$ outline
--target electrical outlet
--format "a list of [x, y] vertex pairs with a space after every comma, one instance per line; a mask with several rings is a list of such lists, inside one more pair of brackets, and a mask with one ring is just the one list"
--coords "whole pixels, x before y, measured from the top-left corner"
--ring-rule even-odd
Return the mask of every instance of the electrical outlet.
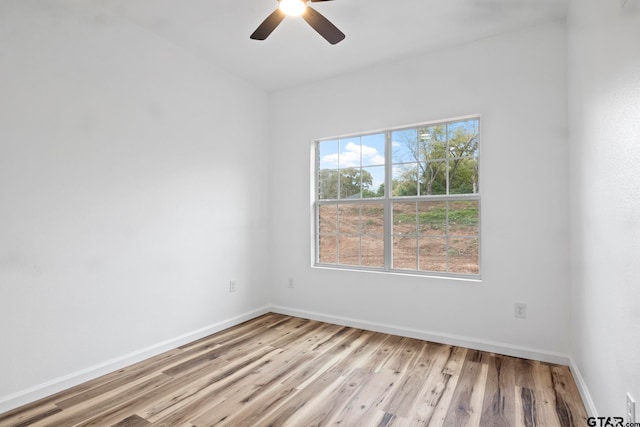
[[236, 292], [236, 282], [235, 280], [231, 280], [229, 283], [229, 292]]
[[631, 393], [627, 393], [626, 396], [626, 406], [627, 410], [626, 419], [627, 423], [635, 423], [636, 421], [636, 411], [635, 407], [636, 405], [634, 400], [630, 394]]
[[514, 306], [514, 317], [519, 318], [526, 319], [527, 315], [527, 308], [526, 304], [520, 303], [515, 303]]
[[294, 278], [290, 278], [292, 277], [288, 278], [288, 287], [292, 289], [296, 286], [295, 285]]

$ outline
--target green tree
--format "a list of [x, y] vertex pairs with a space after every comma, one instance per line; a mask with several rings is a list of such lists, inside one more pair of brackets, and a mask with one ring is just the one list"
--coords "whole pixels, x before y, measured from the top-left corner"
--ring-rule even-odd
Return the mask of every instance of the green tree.
[[377, 197], [376, 193], [371, 190], [373, 183], [373, 178], [370, 172], [357, 168], [346, 168], [337, 170], [333, 169], [324, 169], [319, 171], [319, 191], [320, 199], [336, 199], [339, 197], [343, 199], [355, 197], [357, 198], [364, 197]]
[[449, 165], [450, 193], [456, 194], [469, 193], [477, 193], [478, 189], [478, 164], [476, 155], [478, 148], [478, 142], [479, 138], [477, 126], [471, 124], [477, 122], [471, 121], [462, 126], [456, 126], [449, 136]]

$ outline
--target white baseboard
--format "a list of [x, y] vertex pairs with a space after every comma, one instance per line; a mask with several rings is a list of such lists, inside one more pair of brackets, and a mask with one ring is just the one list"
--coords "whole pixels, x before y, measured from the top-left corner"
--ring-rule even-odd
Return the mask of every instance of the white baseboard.
[[332, 315], [295, 309], [279, 306], [271, 306], [271, 311], [276, 313], [305, 318], [378, 332], [435, 342], [449, 345], [453, 345], [505, 355], [563, 365], [569, 365], [569, 359], [568, 355], [530, 348], [474, 338], [441, 333], [372, 322]]
[[271, 311], [269, 305], [255, 310], [208, 326], [133, 352], [78, 371], [0, 398], [0, 414], [80, 384], [162, 353], [188, 343], [252, 319]]
[[571, 355], [569, 358], [569, 366], [583, 401], [588, 414], [591, 417], [598, 417], [598, 413], [592, 398], [589, 392], [584, 378], [573, 357]]

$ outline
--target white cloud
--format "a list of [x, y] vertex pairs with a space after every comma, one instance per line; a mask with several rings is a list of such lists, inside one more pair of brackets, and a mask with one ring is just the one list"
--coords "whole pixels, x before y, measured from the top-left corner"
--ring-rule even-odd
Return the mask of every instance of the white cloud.
[[336, 153], [327, 155], [322, 157], [321, 162], [327, 167], [338, 168], [338, 162], [340, 168], [353, 167], [359, 167], [361, 164], [361, 155], [362, 157], [362, 164], [367, 165], [383, 165], [385, 161], [384, 156], [378, 152], [377, 148], [364, 145], [361, 146], [349, 141], [340, 154]]
[[385, 159], [383, 155], [380, 154], [376, 148], [367, 146], [368, 145], [362, 145], [362, 156], [363, 164], [372, 165], [381, 165], [385, 163]]

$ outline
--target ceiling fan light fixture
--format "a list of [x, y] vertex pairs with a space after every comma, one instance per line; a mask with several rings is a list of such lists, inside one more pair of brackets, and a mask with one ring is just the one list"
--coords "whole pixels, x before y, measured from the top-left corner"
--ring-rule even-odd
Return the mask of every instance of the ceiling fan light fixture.
[[299, 16], [303, 14], [307, 7], [306, 1], [302, 0], [279, 0], [279, 9], [287, 15], [292, 16]]
[[[257, 40], [265, 40], [278, 26], [288, 15], [301, 15], [304, 20], [319, 34], [332, 45], [344, 40], [345, 34], [341, 31], [325, 17], [312, 7], [307, 5], [309, 0], [277, 0], [280, 6], [266, 18], [250, 36], [250, 39]], [[331, 0], [310, 0], [313, 2], [322, 2]]]

